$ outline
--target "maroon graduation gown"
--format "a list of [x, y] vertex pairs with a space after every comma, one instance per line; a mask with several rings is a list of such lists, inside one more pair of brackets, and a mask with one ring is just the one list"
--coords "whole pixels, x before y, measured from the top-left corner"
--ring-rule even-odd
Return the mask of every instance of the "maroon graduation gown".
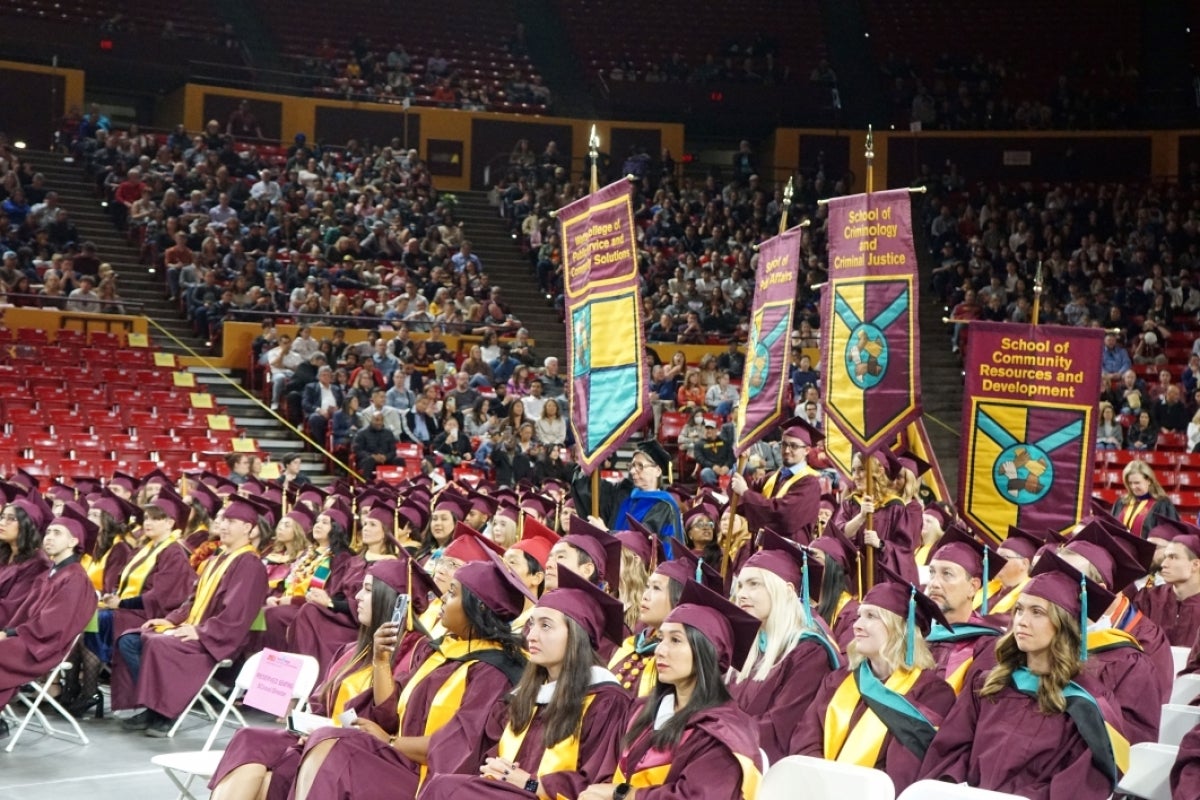
[[[143, 642], [141, 668], [137, 687], [133, 685], [123, 658], [117, 656], [113, 658], [112, 701], [114, 709], [144, 706], [168, 718], [178, 717], [202, 685], [217, 662], [238, 655], [249, 633], [250, 627], [265, 599], [267, 590], [265, 570], [257, 553], [247, 551], [237, 555], [223, 576], [196, 629], [199, 637], [196, 641], [184, 642], [175, 637], [146, 630], [141, 633]], [[195, 597], [165, 617], [176, 626], [185, 623]]]
[[1122, 732], [1131, 744], [1157, 741], [1162, 704], [1157, 691], [1157, 678], [1155, 666], [1147, 654], [1130, 645], [1122, 645], [1099, 651], [1091, 651], [1085, 666], [1086, 673], [1104, 686], [1123, 715], [1124, 721]]
[[0, 627], [13, 627], [11, 623], [18, 609], [27, 599], [37, 584], [50, 570], [51, 564], [44, 552], [39, 549], [30, 559], [10, 565], [0, 566]]
[[1172, 800], [1194, 800], [1200, 796], [1200, 726], [1196, 726], [1184, 736], [1180, 744], [1176, 761], [1171, 771], [1170, 782]]
[[[236, 731], [207, 787], [213, 789], [235, 768], [249, 764], [263, 765], [272, 774], [265, 800], [286, 800], [295, 779], [303, 748], [297, 736], [283, 728], [247, 728]], [[328, 674], [309, 698], [309, 712], [326, 717], [330, 711], [325, 705], [326, 696], [336, 697], [341, 682], [325, 689]], [[357, 642], [344, 648], [330, 669], [335, 672], [355, 654]], [[365, 692], [345, 702], [347, 708], [354, 707], [356, 711], [364, 704], [369, 704], [372, 690], [369, 686]]]
[[[1143, 614], [1139, 614], [1135, 622], [1124, 629], [1136, 638], [1155, 669], [1155, 683], [1159, 690], [1159, 702], [1163, 704], [1168, 702], [1173, 686], [1175, 675], [1174, 662], [1170, 644], [1160, 627]], [[1192, 661], [1189, 655], [1189, 663], [1182, 672], [1189, 672]], [[1200, 672], [1200, 662], [1196, 669]]]
[[[843, 667], [825, 677], [814, 700], [792, 733], [790, 754], [824, 758], [825, 723], [827, 711], [838, 689], [851, 673], [849, 667]], [[905, 696], [934, 726], [939, 726], [955, 701], [954, 691], [931, 670], [924, 670]], [[887, 732], [874, 767], [891, 776], [898, 794], [915, 781], [922, 761], [891, 734]], [[851, 716], [851, 725], [856, 724], [866, 711], [866, 703], [860, 698]]]
[[[337, 740], [316, 775], [309, 797], [330, 800], [410, 800], [416, 796], [420, 779], [419, 765], [402, 755], [388, 744], [358, 729], [323, 728], [313, 733], [306, 744], [305, 752], [327, 739]], [[483, 732], [493, 705], [513, 687], [499, 669], [481, 661], [474, 661], [468, 667], [465, 690], [459, 709], [447, 723], [432, 735], [428, 750], [428, 774], [455, 774], [474, 775], [483, 761], [485, 746]], [[424, 736], [426, 722], [436, 694], [445, 682], [463, 664], [449, 660], [435, 669], [417, 685], [410, 696], [400, 736]]]
[[1180, 602], [1171, 586], [1164, 584], [1139, 591], [1134, 600], [1135, 606], [1160, 627], [1166, 636], [1171, 646], [1192, 647], [1200, 630], [1200, 593]]
[[[1093, 763], [1090, 749], [1067, 713], [1044, 715], [1035, 700], [1009, 685], [988, 699], [977, 695], [986, 677], [980, 673], [970, 687], [965, 687], [943, 722], [924, 759], [918, 778], [964, 782], [974, 787], [1015, 794], [1030, 800], [1107, 800], [1113, 790], [1108, 776]], [[1114, 711], [1104, 688], [1082, 674], [1075, 680], [1099, 702], [1106, 720], [1120, 729], [1119, 712]]]
[[[920, 544], [921, 522], [917, 519], [914, 525], [910, 518], [907, 505], [897, 498], [884, 505], [877, 505], [873, 518], [874, 528], [884, 547], [875, 551], [876, 562], [883, 564], [914, 585], [921, 585], [915, 559], [915, 548]], [[842, 532], [847, 522], [859, 513], [860, 505], [857, 499], [851, 495], [841, 503], [829, 522]], [[862, 551], [865, 522], [855, 537], [849, 537]], [[864, 580], [866, 566], [863, 562]]]
[[105, 557], [105, 561], [102, 582], [102, 593], [116, 593], [122, 571], [134, 555], [135, 549], [130, 543], [124, 540], [119, 540], [114, 543]]
[[[594, 697], [584, 716], [580, 732], [577, 770], [538, 774], [537, 770], [546, 749], [543, 741], [544, 717], [536, 712], [514, 761], [539, 778], [541, 791], [550, 797], [577, 797], [589, 784], [610, 782], [614, 773], [631, 703], [630, 694], [614, 682], [591, 686], [587, 693]], [[473, 775], [442, 774], [432, 777], [420, 793], [421, 800], [456, 800], [467, 797], [482, 800], [513, 800], [532, 797], [522, 787]], [[509, 718], [507, 701], [502, 700], [494, 706], [482, 735], [492, 744], [483, 758], [496, 757], [498, 744]]]
[[5, 706], [19, 687], [45, 674], [66, 657], [76, 636], [83, 631], [96, 609], [96, 594], [86, 571], [75, 559], [46, 573], [13, 616], [12, 623], [6, 626], [16, 629], [16, 636], [0, 640], [0, 709]]
[[742, 711], [757, 723], [760, 746], [766, 753], [770, 763], [774, 763], [785, 756], [795, 754], [790, 748], [790, 740], [794, 730], [807, 711], [817, 693], [823, 679], [836, 668], [831, 665], [827, 649], [818, 642], [805, 638], [772, 669], [764, 681], [756, 681], [753, 676], [740, 681], [730, 681], [728, 685], [729, 692]]
[[305, 602], [300, 606], [287, 628], [286, 650], [316, 657], [323, 674], [340, 649], [357, 638], [358, 623], [354, 608], [354, 598], [361, 587], [369, 564], [363, 557], [348, 553], [339, 553], [331, 563], [330, 575], [324, 589], [331, 598], [347, 600], [349, 607], [347, 613]]
[[[762, 494], [766, 481], [755, 481], [739, 499], [739, 510], [746, 520], [751, 531], [756, 532], [765, 527], [784, 537], [806, 546], [810, 541], [816, 525], [820, 486], [818, 475], [812, 474], [801, 478], [794, 483], [780, 496], [769, 497]], [[784, 479], [776, 478], [775, 492], [785, 483]]]
[[138, 629], [146, 620], [164, 617], [185, 602], [191, 594], [196, 582], [197, 575], [190, 565], [187, 551], [181, 543], [175, 542], [160, 552], [152, 569], [144, 581], [140, 596], [143, 607], [139, 609], [117, 609], [113, 611], [113, 642], [125, 633]]
[[[762, 766], [756, 725], [733, 701], [697, 713], [689, 722], [679, 744], [666, 754], [659, 754], [649, 750], [648, 736], [644, 734], [624, 750], [618, 762], [626, 779], [639, 770], [669, 763], [669, 770], [662, 785], [637, 789], [636, 795], [639, 800], [743, 800], [743, 772], [735, 754], [749, 760], [761, 771]], [[636, 718], [647, 699], [639, 700], [630, 717]]]

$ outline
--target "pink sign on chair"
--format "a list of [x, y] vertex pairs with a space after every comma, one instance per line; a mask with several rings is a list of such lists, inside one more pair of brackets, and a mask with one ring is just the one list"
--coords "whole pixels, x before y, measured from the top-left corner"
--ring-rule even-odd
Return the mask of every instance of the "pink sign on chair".
[[294, 689], [302, 669], [302, 659], [296, 655], [263, 649], [259, 665], [244, 698], [244, 704], [276, 716], [283, 716], [289, 711]]

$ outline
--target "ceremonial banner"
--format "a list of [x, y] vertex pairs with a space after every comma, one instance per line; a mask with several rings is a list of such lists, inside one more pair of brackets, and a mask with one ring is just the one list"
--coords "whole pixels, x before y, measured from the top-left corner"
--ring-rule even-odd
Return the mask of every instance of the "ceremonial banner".
[[764, 435], [784, 416], [791, 351], [790, 334], [793, 324], [797, 280], [800, 263], [800, 244], [804, 229], [796, 227], [764, 242], [759, 249], [745, 372], [736, 418], [735, 453], [739, 456]]
[[964, 431], [959, 474], [960, 513], [976, 530], [998, 542], [1006, 537], [1009, 524], [1030, 530], [1065, 529], [1082, 516], [1090, 503], [1096, 426], [1094, 416], [1099, 398], [1101, 363], [1104, 333], [1101, 329], [1043, 325], [1039, 326], [987, 322], [970, 324], [965, 360]]
[[559, 210], [564, 271], [567, 354], [570, 367], [570, 423], [581, 452], [581, 466], [588, 475], [640, 426], [650, 412], [644, 354], [644, 340], [636, 252], [636, 236], [628, 181], [622, 179]]
[[913, 241], [909, 192], [903, 189], [833, 199], [829, 203], [829, 281], [822, 293], [823, 386], [826, 417], [843, 432], [853, 449], [868, 452], [893, 438], [920, 413], [917, 377], [919, 368], [916, 344], [917, 262]]

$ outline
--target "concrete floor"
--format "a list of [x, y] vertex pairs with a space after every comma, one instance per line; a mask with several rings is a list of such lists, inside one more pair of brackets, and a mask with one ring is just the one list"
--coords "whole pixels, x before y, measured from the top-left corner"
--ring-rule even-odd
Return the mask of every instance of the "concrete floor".
[[[152, 756], [162, 753], [197, 750], [203, 746], [211, 725], [199, 716], [192, 716], [172, 739], [156, 739], [123, 731], [119, 720], [107, 714], [103, 720], [89, 718], [79, 721], [90, 742], [86, 745], [49, 737], [32, 727], [23, 734], [12, 754], [2, 751], [12, 739], [0, 740], [0, 800], [60, 800], [66, 796], [86, 800], [150, 800], [177, 798], [178, 792], [162, 770], [149, 762]], [[243, 709], [249, 724], [256, 726], [275, 726], [274, 719], [255, 711]], [[235, 729], [227, 726], [213, 748], [222, 749]], [[197, 797], [204, 798], [208, 793], [200, 780], [191, 789]]]

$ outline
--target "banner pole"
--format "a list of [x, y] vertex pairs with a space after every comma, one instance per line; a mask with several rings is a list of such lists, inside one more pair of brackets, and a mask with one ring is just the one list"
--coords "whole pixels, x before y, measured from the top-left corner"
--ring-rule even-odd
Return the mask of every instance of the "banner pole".
[[865, 156], [867, 168], [866, 175], [866, 193], [869, 194], [873, 192], [874, 174], [874, 157], [875, 155], [873, 143], [873, 129], [871, 125], [868, 125], [868, 131], [865, 144]]
[[[723, 581], [727, 576], [732, 556], [731, 549], [734, 542], [733, 533], [739, 498], [738, 494], [731, 492], [729, 511], [729, 518], [723, 544], [721, 545], [722, 557], [720, 573]], [[739, 475], [744, 469], [748, 457], [744, 454], [738, 460], [736, 468]]]
[[[874, 499], [873, 458], [870, 454], [863, 454], [863, 464], [865, 479], [864, 496], [868, 496]], [[865, 575], [866, 589], [872, 588], [874, 584], [874, 548], [864, 542], [864, 552], [866, 564]], [[874, 512], [866, 513], [863, 531], [873, 530]]]
[[[600, 142], [595, 124], [592, 124], [589, 141], [590, 177], [590, 192], [594, 194], [598, 191], [598, 158]], [[591, 516], [598, 519], [600, 515], [599, 505], [600, 485], [600, 469], [594, 469], [591, 475]]]
[[1040, 299], [1043, 289], [1043, 266], [1041, 261], [1039, 260], [1034, 282], [1034, 298], [1031, 321], [1034, 326], [1039, 325], [1040, 311]]

